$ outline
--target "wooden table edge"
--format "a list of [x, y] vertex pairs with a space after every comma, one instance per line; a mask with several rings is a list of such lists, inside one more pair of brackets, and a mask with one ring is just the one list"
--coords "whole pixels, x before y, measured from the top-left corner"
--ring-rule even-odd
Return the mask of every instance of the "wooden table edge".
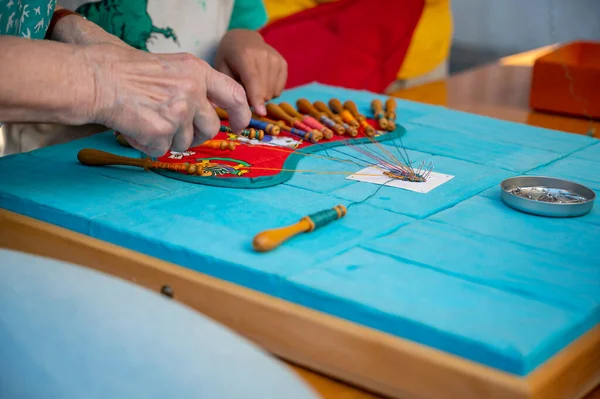
[[534, 398], [538, 399], [581, 398], [600, 383], [600, 324], [587, 333], [526, 378], [521, 378], [427, 347], [410, 342], [366, 327], [227, 282], [69, 230], [5, 210], [0, 208], [0, 246], [33, 254], [58, 259], [103, 272], [158, 292], [167, 284], [174, 291], [174, 299], [210, 317], [235, 331], [278, 357], [307, 368], [379, 394], [403, 399], [452, 397], [486, 399]]

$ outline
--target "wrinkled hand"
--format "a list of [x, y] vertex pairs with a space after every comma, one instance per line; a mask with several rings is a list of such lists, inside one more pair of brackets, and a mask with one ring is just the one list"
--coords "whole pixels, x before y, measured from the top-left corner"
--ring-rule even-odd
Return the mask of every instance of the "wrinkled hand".
[[240, 82], [246, 90], [249, 103], [259, 115], [266, 115], [265, 102], [279, 96], [285, 88], [288, 72], [286, 60], [273, 48], [265, 42], [260, 34], [251, 30], [236, 29], [228, 32], [221, 41], [215, 60], [215, 68]]
[[182, 152], [214, 137], [219, 132], [220, 122], [212, 103], [228, 111], [231, 126], [234, 131], [240, 131], [249, 124], [251, 115], [244, 88], [231, 78], [214, 70], [205, 62], [189, 54], [153, 54], [112, 44], [99, 44], [86, 47], [86, 57], [94, 70], [95, 96], [90, 112], [93, 121], [120, 132], [133, 147], [151, 156], [162, 156], [170, 150]]

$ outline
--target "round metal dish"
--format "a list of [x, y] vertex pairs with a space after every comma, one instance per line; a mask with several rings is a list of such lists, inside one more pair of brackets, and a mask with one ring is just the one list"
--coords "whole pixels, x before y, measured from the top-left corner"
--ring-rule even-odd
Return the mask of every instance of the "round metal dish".
[[501, 199], [509, 206], [520, 211], [531, 214], [550, 217], [573, 217], [585, 215], [592, 210], [596, 195], [592, 190], [584, 186], [570, 181], [540, 176], [520, 176], [504, 180], [501, 184]]

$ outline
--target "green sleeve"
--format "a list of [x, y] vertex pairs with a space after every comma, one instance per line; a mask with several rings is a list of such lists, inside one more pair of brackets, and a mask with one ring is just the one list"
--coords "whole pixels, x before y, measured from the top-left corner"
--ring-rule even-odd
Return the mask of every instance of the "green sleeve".
[[266, 9], [262, 0], [235, 0], [232, 14], [229, 26], [229, 30], [234, 29], [242, 29], [257, 30], [263, 27], [267, 23], [268, 19]]

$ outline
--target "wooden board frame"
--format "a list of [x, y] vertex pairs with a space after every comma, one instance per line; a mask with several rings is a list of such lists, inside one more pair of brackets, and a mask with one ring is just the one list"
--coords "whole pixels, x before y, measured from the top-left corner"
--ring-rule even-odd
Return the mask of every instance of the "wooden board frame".
[[443, 398], [480, 399], [580, 399], [600, 384], [600, 324], [537, 369], [524, 379], [427, 347], [230, 283], [59, 227], [5, 210], [0, 209], [0, 247], [7, 248], [66, 261], [106, 273], [159, 292], [164, 285], [171, 286], [175, 299], [223, 324], [277, 356], [291, 362], [362, 388], [390, 397], [404, 399], [439, 399]]

